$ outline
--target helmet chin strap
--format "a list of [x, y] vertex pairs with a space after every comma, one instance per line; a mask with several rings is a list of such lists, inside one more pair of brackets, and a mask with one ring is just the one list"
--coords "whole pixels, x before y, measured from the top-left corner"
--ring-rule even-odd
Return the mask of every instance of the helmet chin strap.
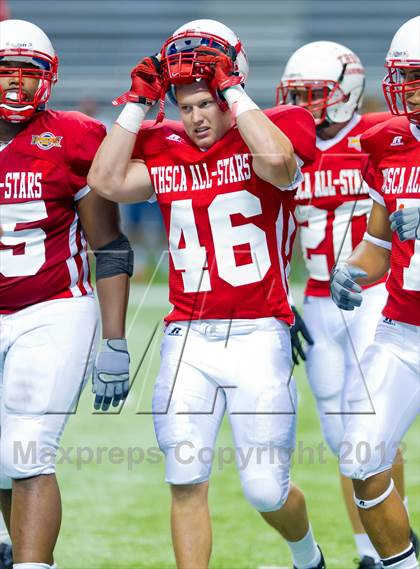
[[320, 132], [324, 130], [333, 124], [337, 124], [335, 122], [329, 119], [328, 120], [327, 114], [323, 122], [316, 126], [316, 132]]

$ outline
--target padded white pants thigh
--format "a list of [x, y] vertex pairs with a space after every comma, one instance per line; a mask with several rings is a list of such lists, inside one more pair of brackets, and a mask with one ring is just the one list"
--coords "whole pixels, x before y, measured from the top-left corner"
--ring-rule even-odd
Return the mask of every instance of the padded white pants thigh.
[[360, 372], [360, 360], [367, 347], [373, 342], [377, 320], [385, 303], [387, 294], [384, 283], [365, 290], [363, 294], [363, 302], [361, 307], [351, 312], [342, 311], [334, 303], [330, 297], [306, 297], [304, 305], [304, 319], [314, 341], [314, 345], [309, 347], [307, 351], [306, 370], [309, 382], [316, 401], [324, 438], [334, 454], [338, 455], [344, 432], [345, 417], [342, 413], [346, 411], [347, 405], [344, 395], [344, 387], [349, 377]]
[[3, 473], [12, 478], [23, 478], [53, 473], [55, 469], [55, 456], [65, 424], [76, 403], [92, 367], [98, 328], [98, 317], [95, 298], [91, 297], [76, 298], [55, 300], [37, 304], [13, 314], [1, 316], [1, 351], [3, 355], [3, 386], [1, 406], [1, 424], [0, 463]]
[[209, 479], [211, 466], [199, 452], [204, 448], [213, 449], [215, 441], [226, 407], [233, 431], [236, 456], [244, 493], [253, 506], [262, 511], [276, 510], [285, 502], [288, 493], [290, 459], [295, 443], [296, 413], [296, 397], [294, 381], [291, 377], [290, 335], [287, 326], [272, 318], [241, 321], [196, 321], [190, 324], [178, 322], [167, 327], [162, 347], [162, 363], [154, 391], [153, 408], [156, 434], [160, 447], [166, 456], [166, 480], [173, 484], [197, 483]]
[[340, 469], [345, 476], [355, 479], [364, 479], [391, 468], [398, 447], [404, 435], [420, 411], [420, 376], [419, 372], [420, 352], [420, 327], [410, 325], [381, 318], [378, 325], [374, 343], [365, 351], [361, 363], [361, 369], [364, 380], [363, 385], [351, 378], [347, 386], [346, 393], [350, 413], [347, 417], [343, 442], [340, 451]]

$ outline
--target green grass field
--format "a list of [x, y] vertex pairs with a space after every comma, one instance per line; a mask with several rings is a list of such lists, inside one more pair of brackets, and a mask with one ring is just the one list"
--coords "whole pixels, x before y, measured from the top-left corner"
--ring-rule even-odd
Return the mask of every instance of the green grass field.
[[[158, 330], [150, 344], [135, 381], [134, 388], [120, 415], [93, 415], [90, 386], [86, 389], [76, 415], [70, 419], [62, 443], [73, 463], [60, 454], [58, 472], [63, 498], [63, 523], [55, 557], [60, 569], [162, 569], [175, 567], [171, 545], [169, 525], [169, 491], [164, 481], [164, 465], [154, 449], [156, 444], [150, 412], [152, 388], [159, 364], [160, 322], [167, 309], [159, 289], [152, 289], [141, 306], [142, 291], [135, 288], [132, 297], [129, 322], [129, 340], [132, 357], [132, 372], [136, 370], [157, 325]], [[292, 478], [305, 492], [313, 528], [325, 554], [329, 569], [352, 569], [356, 555], [352, 535], [340, 494], [336, 462], [329, 452], [325, 453], [325, 461], [310, 461], [309, 452], [304, 447], [315, 447], [322, 441], [314, 404], [301, 366], [294, 371], [300, 393], [298, 425], [298, 444]], [[288, 549], [279, 537], [246, 502], [242, 495], [238, 475], [231, 463], [222, 470], [214, 469], [211, 484], [210, 502], [213, 521], [214, 542], [211, 568], [216, 569], [255, 569], [261, 566], [292, 567]], [[420, 425], [418, 421], [406, 438], [406, 485], [409, 498], [412, 525], [419, 531], [420, 494], [417, 483], [420, 445]], [[141, 464], [129, 464], [129, 448], [140, 447], [146, 455]], [[225, 421], [218, 440], [220, 448], [231, 444], [229, 426]], [[132, 457], [140, 462], [140, 450], [132, 451]], [[92, 460], [92, 452], [103, 454]], [[79, 450], [79, 465], [77, 461], [76, 446]]]

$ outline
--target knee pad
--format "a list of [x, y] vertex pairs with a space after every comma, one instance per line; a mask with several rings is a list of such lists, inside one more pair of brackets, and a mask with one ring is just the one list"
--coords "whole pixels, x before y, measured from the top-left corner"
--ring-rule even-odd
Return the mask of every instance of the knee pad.
[[259, 512], [266, 512], [277, 511], [283, 506], [287, 499], [290, 485], [288, 480], [279, 481], [273, 477], [255, 478], [249, 478], [242, 481], [242, 486], [244, 494], [249, 503]]

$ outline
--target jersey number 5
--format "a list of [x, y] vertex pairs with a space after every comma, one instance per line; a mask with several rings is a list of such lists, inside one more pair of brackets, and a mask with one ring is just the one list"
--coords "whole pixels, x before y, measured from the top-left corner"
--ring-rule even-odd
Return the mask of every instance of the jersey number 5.
[[[18, 277], [35, 275], [45, 262], [45, 232], [39, 228], [19, 228], [20, 225], [33, 223], [47, 218], [47, 211], [44, 201], [32, 201], [21, 203], [1, 205], [0, 224], [3, 233], [0, 237], [0, 243], [7, 248], [0, 248], [0, 273], [6, 277]], [[23, 253], [13, 251], [16, 246], [23, 246]]]

